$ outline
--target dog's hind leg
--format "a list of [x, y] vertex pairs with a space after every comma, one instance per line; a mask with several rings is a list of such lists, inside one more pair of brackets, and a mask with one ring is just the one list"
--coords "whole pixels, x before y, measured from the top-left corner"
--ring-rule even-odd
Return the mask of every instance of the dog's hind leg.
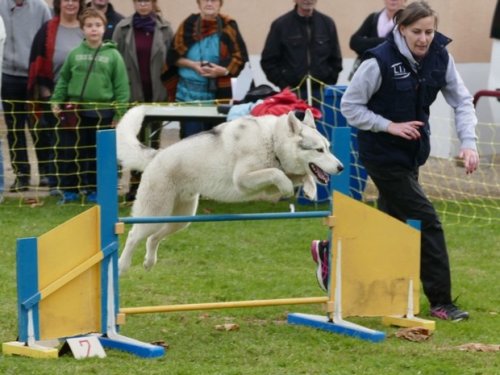
[[[134, 224], [127, 237], [124, 249], [121, 254], [118, 262], [119, 268], [119, 273], [122, 274], [129, 269], [132, 261], [132, 256], [135, 249], [138, 243], [139, 242], [153, 233], [158, 230], [158, 224]], [[160, 224], [160, 226], [164, 226], [164, 224]]]
[[147, 238], [146, 247], [146, 252], [143, 264], [143, 266], [148, 272], [156, 264], [157, 260], [157, 251], [160, 243], [162, 239], [169, 235], [178, 231], [188, 226], [191, 223], [167, 223], [158, 231], [154, 233]]
[[[146, 245], [146, 253], [143, 265], [145, 269], [149, 271], [157, 262], [157, 251], [161, 240], [167, 236], [183, 229], [189, 226], [190, 222], [184, 222], [182, 223], [168, 223], [164, 225], [157, 231], [148, 237]], [[193, 216], [196, 212], [198, 201], [198, 197], [188, 201], [177, 202], [172, 214], [172, 216]]]

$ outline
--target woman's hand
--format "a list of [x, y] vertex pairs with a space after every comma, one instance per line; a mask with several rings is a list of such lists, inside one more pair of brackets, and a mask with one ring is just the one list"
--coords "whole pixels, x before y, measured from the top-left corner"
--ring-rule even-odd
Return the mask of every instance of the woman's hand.
[[425, 124], [420, 121], [408, 121], [410, 122], [398, 123], [391, 122], [388, 127], [387, 131], [391, 134], [397, 136], [410, 140], [418, 140], [421, 136], [419, 129]]
[[199, 75], [203, 77], [210, 78], [215, 78], [228, 75], [229, 73], [228, 69], [224, 67], [211, 62], [201, 61], [195, 61], [182, 57], [177, 60], [176, 65], [180, 67], [186, 67], [192, 69]]
[[462, 149], [459, 154], [459, 158], [463, 160], [464, 165], [466, 172], [466, 174], [470, 174], [472, 173], [478, 168], [479, 164], [479, 156], [477, 151], [473, 149], [469, 149], [465, 148], [467, 149]]
[[224, 67], [213, 63], [207, 62], [200, 62], [200, 70], [199, 74], [204, 77], [209, 78], [215, 78], [228, 75], [229, 74], [228, 69]]

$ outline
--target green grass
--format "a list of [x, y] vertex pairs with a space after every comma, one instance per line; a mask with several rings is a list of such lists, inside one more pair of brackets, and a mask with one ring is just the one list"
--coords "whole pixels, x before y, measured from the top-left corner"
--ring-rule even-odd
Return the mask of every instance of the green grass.
[[[448, 225], [444, 221], [449, 246], [455, 295], [460, 295], [459, 303], [471, 313], [472, 320], [460, 323], [438, 322], [436, 331], [430, 340], [422, 343], [404, 341], [395, 337], [396, 328], [381, 326], [380, 319], [356, 318], [347, 319], [362, 325], [387, 332], [389, 338], [377, 344], [306, 328], [286, 325], [287, 312], [322, 313], [319, 306], [288, 306], [128, 316], [121, 333], [147, 342], [164, 340], [169, 346], [166, 356], [159, 359], [145, 360], [118, 351], [108, 350], [106, 359], [76, 360], [69, 356], [50, 361], [0, 355], [0, 370], [2, 374], [133, 374], [409, 374], [500, 374], [500, 353], [474, 353], [458, 351], [457, 346], [467, 343], [499, 344], [500, 330], [500, 289], [498, 280], [500, 231], [497, 225]], [[158, 263], [150, 273], [142, 269], [143, 243], [135, 254], [132, 268], [120, 281], [121, 307], [291, 297], [322, 296], [314, 277], [315, 268], [309, 254], [310, 239], [325, 238], [328, 229], [317, 219], [214, 223], [197, 223], [160, 244]], [[49, 198], [41, 208], [19, 207], [18, 201], [8, 200], [0, 206], [1, 225], [0, 230], [0, 342], [15, 340], [17, 335], [17, 317], [15, 277], [15, 238], [38, 236], [86, 208], [78, 206], [58, 206]], [[228, 205], [203, 200], [199, 212], [222, 213], [287, 211], [288, 203], [256, 203]], [[225, 323], [239, 324], [239, 331], [217, 331], [214, 326]], [[422, 316], [428, 312], [427, 302], [422, 298]], [[128, 216], [128, 208], [123, 208], [119, 215]], [[317, 208], [298, 206], [300, 210]]]

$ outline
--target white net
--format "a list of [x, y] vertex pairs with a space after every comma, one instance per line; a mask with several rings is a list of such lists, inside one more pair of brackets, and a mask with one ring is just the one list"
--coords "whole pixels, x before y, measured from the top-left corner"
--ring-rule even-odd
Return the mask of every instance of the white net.
[[[11, 115], [13, 119], [17, 119], [16, 113], [0, 113], [0, 133], [2, 144], [3, 168], [0, 172], [0, 183], [3, 178], [4, 191], [3, 196], [18, 200], [19, 204], [37, 204], [49, 198], [51, 193], [56, 195], [62, 180], [69, 174], [74, 175], [74, 190], [79, 191], [87, 191], [95, 189], [95, 145], [91, 138], [82, 143], [80, 129], [62, 129], [58, 119], [42, 122], [39, 117], [34, 117], [35, 107], [43, 112], [43, 106], [34, 106], [31, 101], [23, 106], [32, 110], [24, 112], [33, 121], [20, 126], [11, 127], [7, 141], [7, 127], [4, 119], [5, 115]], [[471, 175], [466, 175], [464, 169], [453, 150], [458, 150], [458, 141], [453, 131], [433, 131], [432, 140], [433, 151], [429, 160], [420, 170], [420, 180], [428, 196], [434, 201], [442, 219], [449, 223], [462, 223], [488, 224], [500, 222], [500, 158], [497, 153], [500, 148], [500, 123], [479, 123], [478, 130], [481, 160], [480, 169]], [[326, 134], [330, 134], [331, 127], [348, 127], [339, 109], [338, 104], [343, 91], [343, 87], [327, 87], [316, 81], [312, 104], [321, 110], [324, 116], [318, 122], [318, 127]], [[377, 196], [377, 192], [357, 158], [356, 134], [354, 132], [350, 139], [351, 161], [349, 188], [352, 197], [366, 201], [373, 201]], [[162, 147], [178, 140], [178, 127], [165, 126], [158, 130]], [[27, 189], [16, 190], [12, 188], [16, 181], [16, 168], [30, 171]], [[431, 117], [432, 128], [452, 128], [454, 119], [443, 117]], [[129, 179], [126, 172], [121, 175], [121, 197], [124, 193]], [[111, 126], [110, 122], [99, 126], [87, 125], [88, 131], [95, 133], [96, 129]], [[74, 131], [70, 142], [63, 142], [61, 138]], [[84, 193], [74, 204], [86, 204]], [[449, 151], [447, 155], [439, 155], [444, 144]], [[301, 96], [307, 95], [307, 90], [299, 90], [295, 91]], [[69, 172], [65, 172], [68, 164], [73, 165]], [[216, 105], [216, 103], [202, 103], [206, 105]], [[434, 151], [437, 144], [438, 152]]]

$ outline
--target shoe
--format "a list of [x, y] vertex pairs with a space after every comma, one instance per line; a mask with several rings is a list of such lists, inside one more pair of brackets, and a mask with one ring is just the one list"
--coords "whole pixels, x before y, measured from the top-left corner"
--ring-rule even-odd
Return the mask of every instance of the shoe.
[[61, 198], [58, 202], [58, 204], [62, 205], [63, 204], [76, 201], [79, 199], [79, 193], [67, 191], [62, 193], [62, 197]]
[[86, 196], [86, 202], [89, 203], [97, 203], [97, 192], [93, 191], [90, 191]]
[[469, 318], [469, 313], [465, 311], [460, 310], [455, 304], [452, 303], [448, 304], [435, 305], [433, 308], [431, 306], [430, 315], [439, 319], [445, 320], [449, 320], [454, 322], [458, 322]]
[[313, 260], [317, 263], [317, 267], [316, 274], [317, 280], [320, 287], [324, 292], [328, 291], [329, 269], [329, 241], [325, 240], [313, 240], [311, 244], [311, 253]]
[[10, 192], [24, 192], [29, 190], [30, 182], [29, 184], [29, 179], [23, 178], [16, 178], [14, 182], [9, 189]]

